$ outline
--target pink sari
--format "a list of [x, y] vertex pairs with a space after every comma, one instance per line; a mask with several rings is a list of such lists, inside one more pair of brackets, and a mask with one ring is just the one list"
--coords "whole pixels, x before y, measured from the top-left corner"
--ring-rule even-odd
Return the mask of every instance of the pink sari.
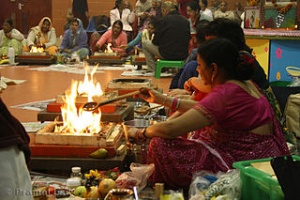
[[[148, 155], [148, 162], [153, 162], [155, 165], [155, 171], [150, 179], [151, 183], [161, 182], [166, 184], [167, 187], [175, 189], [180, 188], [188, 189], [193, 173], [198, 171], [205, 170], [213, 172], [221, 171], [225, 172], [232, 167], [233, 162], [244, 160], [250, 160], [284, 155], [288, 155], [289, 153], [284, 137], [279, 124], [268, 101], [263, 95], [258, 99], [251, 96], [240, 87], [232, 83], [228, 83], [214, 88], [208, 95], [197, 104], [194, 108], [210, 119], [213, 125], [199, 130], [195, 131], [193, 137], [189, 139], [181, 137], [174, 139], [153, 138], [150, 143]], [[249, 132], [255, 128], [269, 123], [273, 123], [273, 133], [270, 135], [260, 135]]]

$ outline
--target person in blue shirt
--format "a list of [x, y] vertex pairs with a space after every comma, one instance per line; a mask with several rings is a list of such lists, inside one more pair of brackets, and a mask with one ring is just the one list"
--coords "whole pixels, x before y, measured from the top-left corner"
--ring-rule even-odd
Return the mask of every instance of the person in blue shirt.
[[64, 34], [63, 39], [58, 51], [63, 54], [67, 57], [72, 57], [72, 54], [75, 53], [78, 55], [81, 60], [87, 57], [89, 54], [88, 38], [87, 34], [83, 28], [82, 21], [78, 18], [74, 18], [71, 23], [70, 29], [66, 30]]
[[142, 40], [151, 40], [151, 42], [153, 38], [153, 34], [156, 26], [156, 20], [151, 20], [148, 25], [148, 28], [144, 29], [142, 32], [138, 33], [138, 35], [131, 41], [126, 45], [121, 46], [121, 48], [126, 49], [126, 52], [129, 54], [135, 47], [140, 48], [142, 48], [141, 44], [142, 42]]

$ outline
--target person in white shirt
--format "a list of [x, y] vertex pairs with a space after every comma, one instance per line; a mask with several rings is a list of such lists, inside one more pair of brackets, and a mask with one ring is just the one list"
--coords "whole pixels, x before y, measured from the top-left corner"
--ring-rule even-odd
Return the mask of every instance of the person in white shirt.
[[200, 14], [204, 14], [211, 17], [212, 18], [213, 18], [213, 14], [211, 10], [207, 8], [208, 4], [207, 0], [200, 0], [199, 4], [200, 2], [201, 11], [200, 9]]
[[216, 11], [214, 13], [214, 19], [219, 18], [226, 18], [232, 20], [237, 20], [237, 19], [233, 11], [231, 11], [227, 10], [227, 2], [224, 0], [222, 0], [220, 4], [220, 8]]
[[24, 37], [22, 33], [13, 27], [13, 21], [10, 19], [5, 19], [5, 20], [2, 26], [3, 28], [4, 29], [0, 30], [0, 56], [7, 56], [9, 47], [13, 47], [15, 54], [15, 55], [19, 55], [21, 53], [22, 47], [22, 42], [24, 39]]
[[[110, 24], [113, 25], [115, 21], [120, 20], [122, 21], [123, 25], [123, 31], [125, 31], [127, 36], [127, 41], [131, 41], [132, 40], [133, 30], [131, 24], [134, 22], [135, 18], [135, 13], [131, 11], [127, 8], [126, 7], [124, 0], [116, 0], [115, 5], [115, 6], [110, 12]], [[112, 27], [108, 28], [111, 29], [111, 28]]]

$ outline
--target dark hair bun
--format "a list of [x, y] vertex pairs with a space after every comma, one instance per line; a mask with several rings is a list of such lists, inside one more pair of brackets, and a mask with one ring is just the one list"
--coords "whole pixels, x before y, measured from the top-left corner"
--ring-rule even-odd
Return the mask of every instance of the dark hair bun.
[[252, 79], [255, 69], [255, 59], [253, 55], [246, 51], [239, 51], [239, 57], [238, 62], [236, 68], [236, 75], [238, 80], [247, 80]]

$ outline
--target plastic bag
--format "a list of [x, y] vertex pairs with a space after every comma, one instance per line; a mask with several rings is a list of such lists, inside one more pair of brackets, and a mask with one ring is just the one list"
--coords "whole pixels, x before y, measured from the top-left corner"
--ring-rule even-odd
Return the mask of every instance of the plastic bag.
[[195, 173], [194, 172], [191, 184], [189, 188], [189, 198], [190, 200], [195, 199], [200, 200], [205, 199], [204, 195], [207, 190], [208, 190], [209, 186], [213, 183], [223, 174], [225, 173], [221, 172], [220, 172], [216, 174], [206, 171], [200, 171]]
[[240, 199], [241, 195], [241, 185], [240, 174], [239, 170], [233, 170], [230, 170], [226, 173], [220, 176], [217, 181], [216, 181], [209, 186], [208, 190], [205, 194], [205, 199], [208, 200], [212, 199], [214, 197], [217, 199], [232, 199], [230, 200]]
[[153, 163], [151, 164], [147, 164], [131, 163], [130, 168], [131, 172], [125, 172], [120, 175], [116, 180], [116, 183], [118, 187], [123, 188], [127, 188], [132, 189], [136, 185], [139, 191], [143, 189], [147, 185], [147, 181], [153, 172], [155, 168]]

